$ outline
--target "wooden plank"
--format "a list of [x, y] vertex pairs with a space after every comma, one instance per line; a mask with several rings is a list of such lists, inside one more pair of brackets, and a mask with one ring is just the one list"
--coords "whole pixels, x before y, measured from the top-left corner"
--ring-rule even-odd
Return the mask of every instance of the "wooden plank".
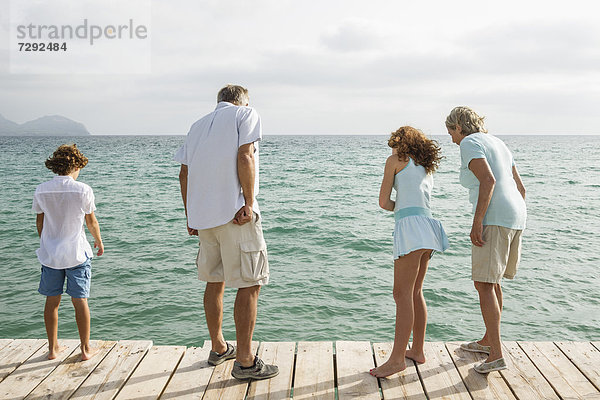
[[596, 349], [590, 342], [557, 342], [555, 343], [570, 360], [586, 377], [599, 391], [600, 389], [600, 350]]
[[532, 362], [518, 345], [517, 342], [503, 342], [503, 354], [508, 368], [499, 372], [508, 384], [515, 395], [520, 400], [559, 400], [558, 396], [550, 385]]
[[153, 346], [147, 353], [115, 399], [131, 399], [144, 400], [157, 399], [163, 391], [167, 383], [182, 357], [185, 350], [185, 346]]
[[381, 400], [377, 379], [370, 375], [369, 371], [375, 366], [370, 342], [360, 341], [336, 341], [336, 357], [338, 392], [338, 399], [342, 400], [347, 399]]
[[187, 349], [173, 376], [169, 382], [161, 398], [162, 399], [202, 399], [212, 375], [214, 367], [208, 364], [207, 360], [210, 351], [210, 347], [198, 348], [200, 347], [193, 347]]
[[335, 395], [334, 382], [333, 350], [331, 342], [299, 342], [298, 347], [297, 354], [293, 396], [294, 400], [301, 399], [334, 399]]
[[59, 340], [59, 346], [67, 346], [67, 349], [58, 354], [57, 358], [52, 360], [48, 360], [48, 348], [44, 345], [4, 380], [0, 384], [0, 399], [21, 399], [25, 397], [41, 383], [59, 364], [73, 353], [79, 354], [79, 340]]
[[[412, 399], [425, 398], [425, 393], [419, 378], [415, 364], [412, 360], [406, 359], [407, 368], [401, 372], [379, 380], [383, 394], [384, 399]], [[393, 349], [393, 343], [376, 343], [373, 345], [376, 364], [381, 365], [387, 361]]]
[[47, 341], [39, 339], [20, 339], [8, 342], [0, 352], [0, 382], [1, 382], [24, 362], [45, 345], [47, 346]]
[[587, 379], [552, 342], [517, 342], [529, 357], [561, 398], [580, 399], [600, 399], [600, 394], [592, 384]]
[[471, 397], [460, 377], [447, 350], [442, 342], [426, 342], [424, 348], [424, 353], [427, 360], [425, 364], [417, 365], [417, 369], [421, 378], [424, 387], [429, 399], [460, 399], [469, 400]]
[[109, 400], [113, 398], [125, 383], [146, 353], [152, 346], [152, 341], [119, 341], [105, 357], [72, 396], [71, 399], [82, 400]]
[[256, 381], [250, 383], [247, 399], [258, 400], [277, 400], [290, 399], [292, 386], [295, 349], [296, 345], [295, 342], [261, 342], [258, 355], [265, 363], [278, 365], [279, 371], [279, 375], [271, 379]]
[[0, 350], [15, 340], [13, 339], [0, 339]]
[[[232, 399], [244, 399], [245, 396], [248, 389], [248, 382], [244, 381], [239, 381], [231, 376], [231, 372], [233, 368], [234, 360], [229, 360], [215, 367], [207, 388], [205, 395], [203, 399], [209, 400], [216, 399], [223, 399], [227, 400]], [[255, 355], [258, 348], [258, 342], [252, 342], [252, 351]], [[210, 342], [206, 342], [204, 347], [210, 349]]]
[[99, 352], [90, 359], [86, 361], [82, 361], [80, 352], [75, 351], [66, 359], [52, 371], [52, 373], [37, 386], [26, 398], [39, 400], [44, 399], [56, 399], [61, 398], [68, 399], [102, 360], [107, 353], [113, 348], [116, 343], [115, 341], [92, 341], [90, 346], [98, 348]]
[[466, 387], [474, 400], [515, 399], [515, 397], [502, 377], [498, 372], [494, 372], [484, 375], [473, 370], [474, 365], [486, 360], [487, 355], [465, 351], [460, 348], [460, 342], [452, 342], [446, 343], [446, 347]]

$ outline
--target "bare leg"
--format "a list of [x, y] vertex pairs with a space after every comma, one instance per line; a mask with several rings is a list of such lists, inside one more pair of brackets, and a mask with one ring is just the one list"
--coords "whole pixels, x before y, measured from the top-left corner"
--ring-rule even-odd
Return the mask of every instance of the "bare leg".
[[75, 310], [76, 321], [79, 333], [81, 345], [80, 344], [82, 360], [84, 361], [89, 359], [95, 355], [100, 350], [91, 347], [90, 342], [91, 321], [87, 298], [72, 298], [72, 302]]
[[258, 298], [261, 287], [261, 285], [238, 289], [234, 307], [234, 317], [236, 329], [236, 337], [238, 346], [236, 360], [244, 367], [252, 366], [254, 359], [254, 355], [251, 350], [252, 338], [256, 320]]
[[500, 327], [501, 313], [495, 288], [495, 284], [483, 282], [475, 282], [475, 286], [479, 293], [480, 307], [486, 328], [486, 332], [490, 347], [490, 353], [486, 361], [489, 362], [502, 358], [502, 352], [500, 338]]
[[207, 282], [204, 297], [204, 308], [207, 325], [212, 344], [212, 350], [220, 354], [227, 350], [227, 346], [222, 333], [223, 307], [223, 297], [225, 286], [225, 282]]
[[426, 361], [423, 350], [424, 345], [427, 320], [427, 309], [425, 299], [422, 292], [423, 283], [431, 255], [431, 250], [422, 254], [418, 273], [413, 292], [414, 317], [412, 345], [410, 349], [406, 351], [405, 357], [413, 360], [418, 363], [423, 363]]
[[[496, 283], [498, 284], [494, 284], [494, 288], [496, 296], [499, 306], [500, 310], [500, 314], [502, 313], [503, 305], [503, 295], [501, 285], [500, 283]], [[489, 346], [489, 341], [487, 331], [487, 329], [484, 337], [480, 340], [478, 342], [480, 345]]]
[[58, 345], [57, 333], [58, 327], [58, 310], [61, 299], [61, 294], [56, 296], [47, 296], [44, 311], [44, 319], [48, 340], [49, 352], [48, 359], [55, 359], [60, 352], [66, 349], [66, 347]]
[[413, 326], [414, 320], [413, 292], [420, 266], [420, 259], [425, 250], [417, 250], [395, 260], [394, 267], [394, 299], [396, 303], [396, 319], [395, 336], [393, 349], [389, 359], [385, 363], [378, 367], [371, 370], [371, 374], [376, 377], [385, 377], [401, 371], [406, 368], [405, 359], [405, 353]]

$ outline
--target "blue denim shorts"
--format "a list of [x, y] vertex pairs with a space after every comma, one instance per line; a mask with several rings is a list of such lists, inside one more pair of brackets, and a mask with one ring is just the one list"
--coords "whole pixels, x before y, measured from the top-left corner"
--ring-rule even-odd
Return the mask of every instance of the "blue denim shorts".
[[89, 298], [91, 279], [91, 259], [87, 259], [84, 263], [74, 267], [65, 269], [54, 269], [42, 265], [41, 270], [41, 277], [38, 292], [45, 296], [55, 296], [63, 294], [64, 282], [66, 277], [67, 282], [66, 293], [73, 298]]

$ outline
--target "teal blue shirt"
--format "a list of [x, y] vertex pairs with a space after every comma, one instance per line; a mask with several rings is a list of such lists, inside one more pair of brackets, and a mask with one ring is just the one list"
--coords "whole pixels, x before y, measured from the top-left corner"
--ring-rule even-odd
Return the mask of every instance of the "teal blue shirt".
[[525, 202], [518, 190], [512, 172], [512, 166], [515, 165], [512, 154], [505, 144], [495, 136], [478, 132], [467, 136], [460, 143], [461, 162], [460, 177], [460, 183], [469, 190], [470, 201], [473, 205], [473, 213], [476, 209], [479, 193], [479, 181], [469, 168], [469, 163], [474, 159], [485, 159], [489, 165], [496, 182], [490, 203], [484, 218], [483, 225], [496, 225], [521, 230], [525, 228], [526, 220], [526, 207]]

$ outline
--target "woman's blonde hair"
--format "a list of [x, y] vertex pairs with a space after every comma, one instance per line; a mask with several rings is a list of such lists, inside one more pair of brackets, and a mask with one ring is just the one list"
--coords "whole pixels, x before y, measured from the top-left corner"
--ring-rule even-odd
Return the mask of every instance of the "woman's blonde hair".
[[442, 158], [441, 154], [441, 150], [437, 142], [426, 137], [424, 133], [417, 129], [409, 126], [404, 126], [392, 133], [388, 141], [388, 146], [396, 150], [398, 156], [401, 161], [405, 160], [407, 156], [413, 159], [415, 163], [424, 167], [427, 173], [433, 173], [439, 167], [439, 163]]
[[74, 171], [77, 168], [82, 168], [86, 166], [88, 162], [88, 160], [80, 151], [75, 144], [69, 145], [64, 144], [58, 147], [51, 157], [45, 161], [45, 166], [58, 175], [67, 175]]
[[484, 124], [484, 117], [479, 116], [475, 111], [468, 107], [462, 106], [458, 106], [453, 109], [447, 117], [445, 122], [446, 128], [455, 129], [460, 125], [462, 129], [461, 133], [466, 136], [478, 132], [486, 133], [488, 132]]

